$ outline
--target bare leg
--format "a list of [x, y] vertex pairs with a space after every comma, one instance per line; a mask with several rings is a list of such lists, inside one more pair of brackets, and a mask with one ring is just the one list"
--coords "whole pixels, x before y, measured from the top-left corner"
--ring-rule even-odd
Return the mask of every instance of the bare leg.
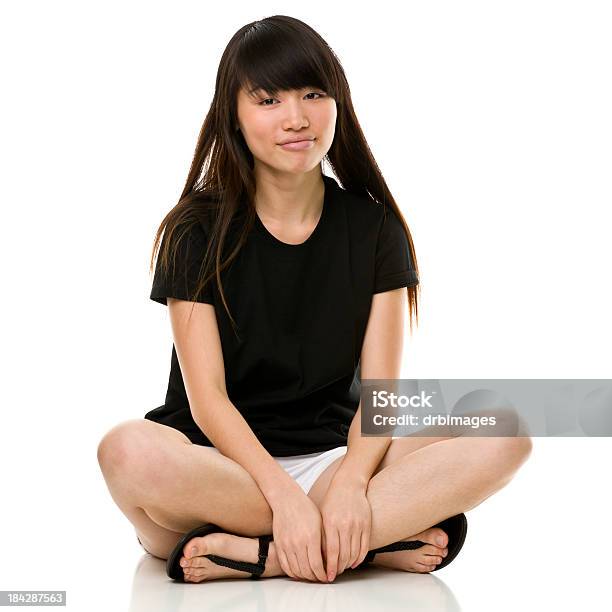
[[[531, 443], [528, 438], [492, 438], [456, 437], [430, 444], [402, 457], [375, 475], [370, 481], [367, 494], [372, 510], [372, 523], [369, 550], [403, 539], [415, 539], [414, 534], [431, 532], [433, 536], [442, 534], [441, 530], [428, 529], [446, 518], [472, 509], [508, 483], [530, 453]], [[230, 558], [256, 562], [257, 558], [257, 541], [252, 539], [227, 536], [223, 534], [212, 534], [203, 538], [194, 538], [188, 545], [196, 544], [198, 550], [195, 557], [189, 559], [187, 569], [191, 574], [190, 580], [197, 581], [225, 576], [248, 576], [246, 573], [218, 566], [202, 555], [213, 553]], [[275, 557], [273, 541], [264, 576], [281, 575], [282, 571]], [[378, 554], [376, 559], [407, 557], [422, 550]], [[449, 543], [446, 537], [444, 548]]]
[[232, 460], [201, 446], [195, 445], [178, 430], [143, 419], [134, 419], [117, 425], [106, 434], [98, 446], [98, 460], [111, 495], [121, 510], [136, 528], [139, 537], [147, 551], [161, 558], [166, 558], [184, 533], [203, 523], [212, 522], [230, 531], [246, 535], [259, 535], [272, 532], [272, 511], [256, 483], [244, 468]]

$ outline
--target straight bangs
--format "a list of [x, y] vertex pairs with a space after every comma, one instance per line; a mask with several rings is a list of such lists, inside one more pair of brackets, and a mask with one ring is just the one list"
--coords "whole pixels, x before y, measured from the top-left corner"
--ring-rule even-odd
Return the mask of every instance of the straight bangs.
[[331, 51], [323, 45], [317, 37], [310, 37], [301, 30], [289, 32], [284, 28], [275, 27], [272, 23], [266, 26], [253, 29], [244, 38], [237, 52], [235, 60], [235, 95], [241, 87], [248, 93], [252, 95], [259, 91], [274, 96], [283, 91], [312, 87], [319, 88], [328, 95], [337, 100], [338, 92], [329, 77], [335, 73], [330, 58]]

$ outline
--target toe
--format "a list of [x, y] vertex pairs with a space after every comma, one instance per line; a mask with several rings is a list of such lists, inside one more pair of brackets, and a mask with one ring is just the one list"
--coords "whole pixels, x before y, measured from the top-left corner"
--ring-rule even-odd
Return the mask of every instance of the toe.
[[196, 568], [201, 567], [206, 564], [205, 563], [206, 559], [207, 558], [200, 556], [193, 558], [189, 560], [189, 563], [188, 568], [192, 570]]
[[417, 568], [418, 566], [418, 571], [425, 573], [432, 571], [435, 567], [435, 566], [429, 564], [419, 563], [418, 562]]
[[203, 554], [200, 550], [202, 549], [201, 542], [204, 538], [198, 537], [197, 538], [193, 538], [185, 545], [183, 550], [183, 554], [186, 559], [190, 559], [196, 556]]
[[442, 562], [443, 557], [438, 554], [430, 554], [422, 553], [421, 558], [420, 556], [419, 562], [425, 565], [436, 565]]
[[444, 549], [441, 548], [436, 546], [430, 545], [426, 545], [418, 549], [423, 555], [441, 555]]
[[435, 541], [431, 543], [438, 547], [445, 548], [448, 543], [448, 537], [446, 533], [442, 529], [438, 528], [433, 528]]
[[448, 543], [448, 536], [442, 529], [438, 528], [431, 528], [424, 531], [417, 539], [437, 548], [443, 548], [447, 547]]
[[218, 533], [214, 533], [204, 536], [192, 538], [185, 546], [183, 550], [183, 553], [185, 557], [190, 563], [192, 565], [203, 556], [210, 553], [213, 548], [219, 544]]

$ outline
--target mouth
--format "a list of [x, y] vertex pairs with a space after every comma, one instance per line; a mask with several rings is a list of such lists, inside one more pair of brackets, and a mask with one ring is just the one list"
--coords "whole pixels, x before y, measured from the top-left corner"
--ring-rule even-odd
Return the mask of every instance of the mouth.
[[315, 139], [306, 139], [284, 143], [281, 143], [278, 145], [287, 150], [301, 150], [306, 149], [311, 147]]

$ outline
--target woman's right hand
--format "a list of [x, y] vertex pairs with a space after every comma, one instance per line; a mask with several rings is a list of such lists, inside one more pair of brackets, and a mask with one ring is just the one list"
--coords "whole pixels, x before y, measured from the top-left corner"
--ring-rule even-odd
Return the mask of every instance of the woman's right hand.
[[323, 564], [322, 549], [322, 521], [319, 509], [305, 493], [298, 487], [287, 492], [273, 508], [273, 539], [279, 563], [284, 573], [293, 578], [301, 578], [313, 581], [328, 582]]

